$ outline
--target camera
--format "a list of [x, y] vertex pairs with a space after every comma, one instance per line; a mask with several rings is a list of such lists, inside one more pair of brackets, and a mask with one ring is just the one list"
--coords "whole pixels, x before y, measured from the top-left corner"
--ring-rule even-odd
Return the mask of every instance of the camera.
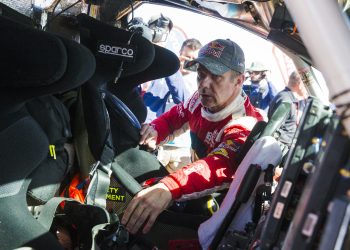
[[152, 17], [148, 23], [148, 24], [145, 23], [142, 18], [137, 17], [132, 20], [131, 21], [128, 27], [129, 30], [132, 31], [138, 32], [147, 39], [153, 42], [154, 43], [165, 42], [167, 39], [169, 33], [173, 26], [172, 22], [169, 18], [165, 17], [161, 14], [160, 16], [156, 16]]

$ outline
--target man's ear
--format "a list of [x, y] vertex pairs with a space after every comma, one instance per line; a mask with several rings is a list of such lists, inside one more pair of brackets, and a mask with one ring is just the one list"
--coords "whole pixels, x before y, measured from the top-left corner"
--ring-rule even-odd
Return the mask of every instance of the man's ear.
[[241, 74], [237, 76], [235, 80], [236, 80], [235, 84], [238, 85], [242, 86], [244, 81], [245, 81], [245, 75], [243, 74]]

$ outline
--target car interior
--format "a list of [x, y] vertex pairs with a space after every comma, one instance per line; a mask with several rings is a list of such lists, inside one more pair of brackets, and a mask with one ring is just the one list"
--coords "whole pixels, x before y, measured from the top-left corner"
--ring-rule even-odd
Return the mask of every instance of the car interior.
[[[147, 1], [85, 0], [31, 0], [23, 1], [0, 0], [0, 89], [0, 249], [194, 249], [350, 249], [350, 104], [350, 90], [347, 80], [350, 32], [349, 15], [350, 2], [346, 0], [313, 2], [298, 0], [220, 0], [216, 1], [158, 0]], [[194, 200], [175, 201], [161, 214], [149, 233], [130, 234], [120, 222], [125, 209], [135, 194], [145, 187], [153, 184], [169, 172], [157, 159], [157, 151], [151, 151], [139, 144], [141, 124], [146, 120], [147, 110], [137, 89], [140, 84], [175, 74], [181, 66], [178, 57], [173, 51], [151, 42], [163, 35], [161, 27], [151, 35], [146, 24], [135, 23], [134, 11], [144, 4], [172, 7], [222, 20], [246, 30], [274, 44], [291, 57], [309, 94], [304, 111], [289, 150], [282, 153], [279, 129], [291, 111], [291, 103], [282, 102], [269, 120], [257, 122], [240, 149], [237, 161], [239, 166], [232, 182], [228, 188]], [[331, 98], [324, 95], [312, 67], [317, 68], [324, 76]], [[274, 177], [276, 167], [284, 169], [277, 181]]]

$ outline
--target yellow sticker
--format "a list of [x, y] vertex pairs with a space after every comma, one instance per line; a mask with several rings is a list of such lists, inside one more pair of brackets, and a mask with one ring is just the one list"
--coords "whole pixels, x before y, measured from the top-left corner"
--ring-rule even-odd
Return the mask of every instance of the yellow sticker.
[[218, 149], [210, 154], [211, 155], [221, 155], [225, 157], [228, 157], [228, 153], [226, 149], [222, 148]]
[[49, 145], [49, 148], [50, 156], [54, 158], [53, 159], [57, 160], [56, 159], [55, 145]]
[[110, 201], [123, 202], [123, 203], [126, 202], [126, 194], [125, 190], [119, 187], [114, 187], [110, 186], [106, 195], [106, 199]]
[[339, 170], [340, 175], [346, 178], [350, 178], [350, 171], [346, 169], [343, 168]]

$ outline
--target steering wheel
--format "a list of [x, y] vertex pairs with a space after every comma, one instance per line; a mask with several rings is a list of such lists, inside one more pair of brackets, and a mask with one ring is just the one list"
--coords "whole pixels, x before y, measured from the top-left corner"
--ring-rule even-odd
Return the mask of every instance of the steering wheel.
[[130, 109], [117, 97], [111, 93], [107, 90], [100, 90], [100, 91], [105, 102], [108, 110], [113, 117], [118, 123], [118, 127], [119, 125], [124, 132], [129, 136], [133, 143], [138, 144], [140, 137], [140, 133], [141, 125], [136, 117]]

